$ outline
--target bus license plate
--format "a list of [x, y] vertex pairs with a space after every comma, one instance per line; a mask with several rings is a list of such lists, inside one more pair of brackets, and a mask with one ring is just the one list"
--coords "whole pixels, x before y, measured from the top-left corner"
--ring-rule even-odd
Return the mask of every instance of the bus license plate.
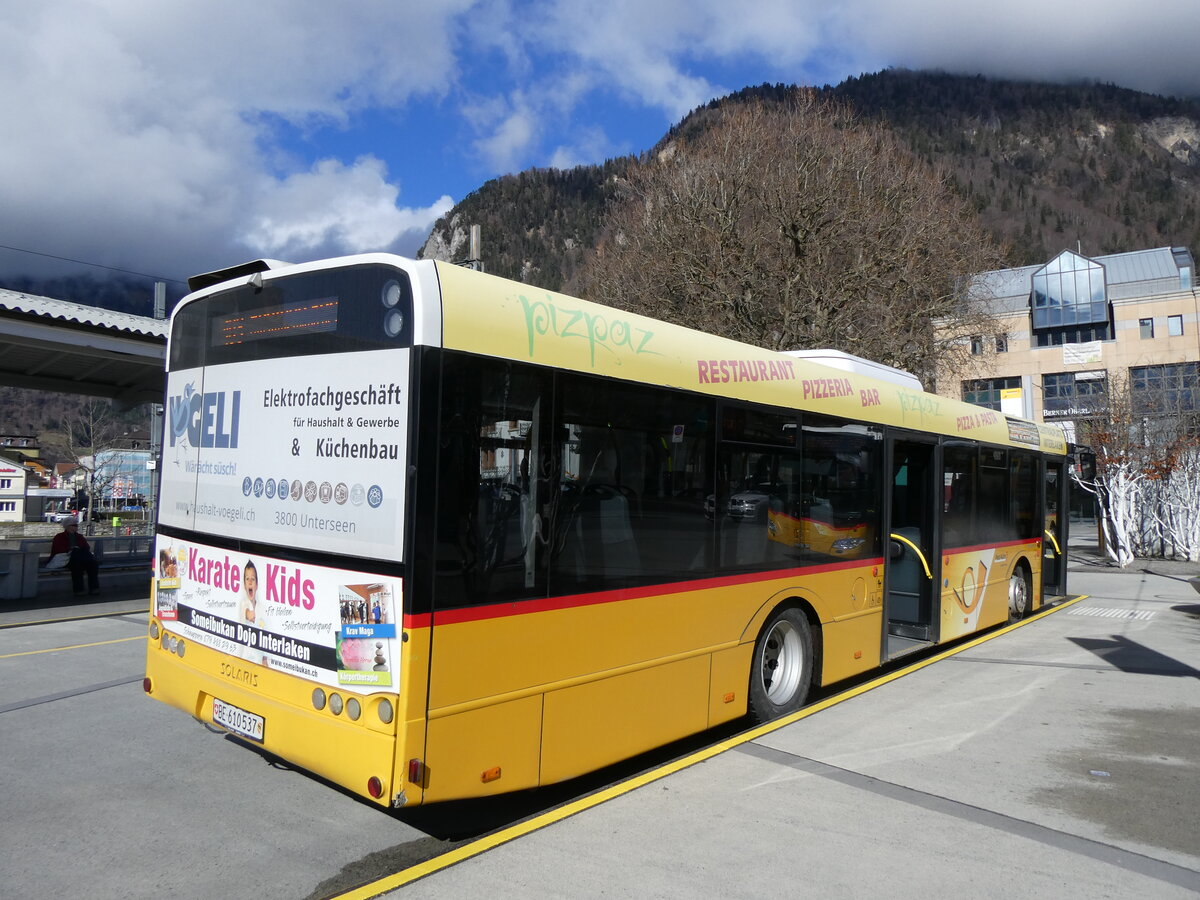
[[264, 739], [265, 722], [264, 718], [222, 701], [213, 697], [213, 722], [231, 732], [261, 743]]

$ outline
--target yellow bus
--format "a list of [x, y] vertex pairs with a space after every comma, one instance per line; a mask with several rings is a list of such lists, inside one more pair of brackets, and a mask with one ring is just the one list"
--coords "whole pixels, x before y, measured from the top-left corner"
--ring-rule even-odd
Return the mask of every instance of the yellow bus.
[[370, 254], [298, 265], [262, 261], [195, 278], [171, 320], [157, 553], [145, 685], [148, 694], [381, 805], [392, 807], [483, 796], [559, 782], [742, 716], [764, 721], [800, 708], [808, 693], [911, 653], [1027, 614], [1064, 592], [1066, 444], [1060, 431], [923, 392], [912, 378], [861, 361], [776, 353], [446, 264]]

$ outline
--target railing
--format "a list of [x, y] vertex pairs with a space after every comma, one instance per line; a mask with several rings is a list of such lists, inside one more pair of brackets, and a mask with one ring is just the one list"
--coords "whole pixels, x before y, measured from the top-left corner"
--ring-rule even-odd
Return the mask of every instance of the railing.
[[[92, 538], [89, 543], [100, 569], [126, 568], [149, 565], [152, 558], [153, 538], [147, 535], [135, 536], [106, 536]], [[50, 556], [51, 539], [27, 539], [20, 542], [20, 550], [27, 552], [37, 552], [39, 556], [39, 568], [44, 574], [48, 571], [43, 567]]]

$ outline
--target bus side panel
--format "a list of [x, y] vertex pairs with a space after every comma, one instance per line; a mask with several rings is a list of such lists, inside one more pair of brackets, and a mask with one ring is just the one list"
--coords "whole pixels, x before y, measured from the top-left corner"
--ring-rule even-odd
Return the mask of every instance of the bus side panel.
[[882, 578], [877, 560], [870, 560], [870, 566], [807, 574], [801, 587], [795, 582], [775, 592], [759, 610], [741, 638], [752, 647], [767, 618], [776, 608], [800, 601], [810, 607], [821, 623], [812, 635], [815, 660], [820, 668], [813, 671], [813, 685], [828, 685], [879, 666], [882, 629]]
[[748, 700], [748, 676], [754, 647], [753, 643], [745, 643], [736, 647], [715, 652], [711, 656], [711, 681], [709, 693], [708, 727], [738, 718], [746, 713]]
[[416, 805], [423, 802], [423, 784], [409, 781], [409, 760], [424, 760], [426, 750], [429, 655], [431, 633], [428, 627], [415, 628], [405, 624], [401, 668], [400, 723], [395, 751], [395, 768], [398, 791], [403, 789], [405, 805]]
[[709, 656], [701, 655], [559, 690], [546, 694], [542, 760], [542, 784], [553, 783], [591, 771], [646, 749], [704, 729], [708, 723]]
[[1029, 553], [1027, 557], [1030, 567], [1033, 573], [1033, 582], [1031, 586], [1030, 605], [1030, 613], [1044, 608], [1047, 598], [1043, 591], [1043, 579], [1044, 553], [1046, 549], [1046, 542], [1040, 541], [1036, 551]]
[[[439, 710], [511, 693], [553, 689], [565, 681], [602, 678], [631, 666], [644, 666], [684, 656], [711, 653], [738, 645], [754, 643], [764, 622], [776, 606], [798, 597], [809, 603], [822, 622], [854, 622], [837, 628], [832, 640], [838, 671], [853, 674], [878, 665], [880, 634], [878, 578], [871, 574], [878, 561], [851, 568], [786, 574], [750, 573], [744, 581], [670, 592], [666, 585], [661, 594], [528, 612], [516, 608], [511, 614], [434, 625], [435, 647], [432, 653], [429, 706], [434, 715]], [[750, 669], [747, 665], [737, 690], [744, 691]]]
[[874, 608], [851, 614], [839, 620], [825, 623], [822, 628], [822, 661], [821, 684], [828, 685], [879, 666], [882, 627], [882, 609]]
[[1032, 592], [1035, 597], [1040, 578], [1039, 542], [1031, 542], [948, 552], [943, 558], [943, 576], [945, 587], [942, 594], [941, 642], [946, 642], [1007, 621], [1009, 615], [1008, 582], [1021, 560], [1031, 568]]
[[502, 703], [429, 719], [425, 802], [498, 794], [537, 786], [539, 770], [539, 747], [542, 737], [542, 696], [534, 695]]

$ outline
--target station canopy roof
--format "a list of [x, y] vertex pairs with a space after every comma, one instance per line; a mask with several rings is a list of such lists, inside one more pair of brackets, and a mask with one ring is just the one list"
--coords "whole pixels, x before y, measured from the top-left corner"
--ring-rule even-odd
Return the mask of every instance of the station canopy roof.
[[168, 322], [0, 288], [0, 385], [108, 398], [128, 407], [147, 402], [162, 402], [165, 386], [165, 359]]

